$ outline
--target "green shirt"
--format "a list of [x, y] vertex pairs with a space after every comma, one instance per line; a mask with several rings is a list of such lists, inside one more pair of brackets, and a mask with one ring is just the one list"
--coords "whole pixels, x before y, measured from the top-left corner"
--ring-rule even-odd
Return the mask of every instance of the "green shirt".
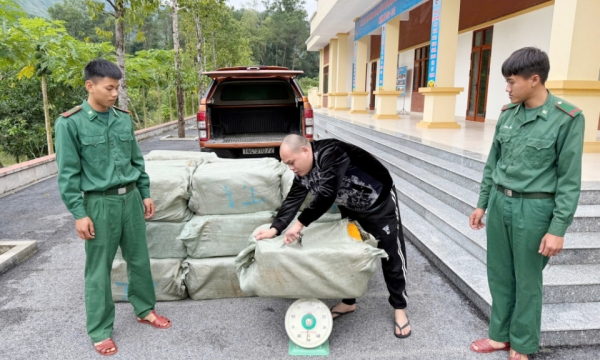
[[527, 117], [524, 104], [510, 104], [505, 106], [497, 124], [493, 142], [484, 171], [477, 208], [487, 209], [489, 196], [492, 186], [497, 184], [517, 192], [528, 193], [540, 192], [555, 193], [555, 208], [548, 233], [562, 237], [573, 220], [580, 194], [583, 144], [585, 120], [583, 115], [578, 108], [553, 95], [549, 91], [547, 100], [541, 107], [534, 109], [527, 109]]
[[106, 124], [108, 124], [109, 117], [110, 111], [104, 112], [95, 111], [99, 119], [103, 121]]
[[55, 122], [56, 146], [56, 159], [58, 166], [58, 184], [61, 197], [67, 208], [77, 220], [87, 216], [83, 203], [82, 192], [95, 191], [103, 191], [135, 182], [143, 199], [150, 198], [150, 185], [149, 178], [145, 171], [144, 160], [134, 135], [133, 124], [129, 114], [121, 110], [114, 108], [109, 108], [107, 124], [99, 119], [97, 114], [85, 100], [82, 105], [65, 113]]

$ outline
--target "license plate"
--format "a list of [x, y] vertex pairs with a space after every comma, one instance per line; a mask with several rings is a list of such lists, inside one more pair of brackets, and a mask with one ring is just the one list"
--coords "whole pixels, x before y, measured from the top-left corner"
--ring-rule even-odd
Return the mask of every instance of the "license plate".
[[243, 150], [243, 154], [246, 155], [265, 154], [272, 154], [275, 152], [273, 147], [269, 147], [271, 148], [244, 148]]

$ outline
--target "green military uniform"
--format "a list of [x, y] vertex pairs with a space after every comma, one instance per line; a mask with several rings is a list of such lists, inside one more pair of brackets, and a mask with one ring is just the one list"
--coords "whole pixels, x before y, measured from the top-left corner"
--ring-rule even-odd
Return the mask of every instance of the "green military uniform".
[[492, 340], [511, 343], [513, 349], [523, 354], [530, 354], [538, 351], [541, 326], [541, 313], [543, 289], [542, 271], [550, 259], [538, 253], [541, 240], [547, 233], [562, 237], [573, 220], [580, 193], [584, 127], [585, 121], [582, 111], [549, 93], [546, 102], [538, 108], [526, 109], [523, 103], [505, 105], [498, 121], [494, 138], [484, 172], [477, 208], [488, 209], [487, 222], [487, 261], [488, 281], [493, 301], [490, 322], [489, 335]]
[[85, 298], [88, 333], [93, 342], [101, 342], [112, 335], [115, 310], [111, 292], [111, 272], [113, 260], [119, 245], [127, 262], [128, 280], [128, 297], [138, 317], [143, 318], [155, 307], [155, 295], [146, 241], [143, 199], [150, 198], [149, 178], [144, 169], [144, 160], [135, 138], [131, 119], [129, 113], [114, 107], [98, 115], [86, 101], [81, 105], [63, 114], [55, 123], [56, 143], [56, 158], [58, 165], [58, 184], [63, 202], [77, 220], [89, 216], [94, 225], [95, 239], [85, 241], [86, 260], [85, 273]]

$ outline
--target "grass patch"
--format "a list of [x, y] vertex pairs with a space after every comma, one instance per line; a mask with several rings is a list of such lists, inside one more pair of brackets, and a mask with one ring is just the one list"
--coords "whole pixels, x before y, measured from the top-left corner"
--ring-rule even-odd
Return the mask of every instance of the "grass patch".
[[0, 147], [0, 162], [4, 167], [8, 167], [9, 166], [17, 163], [15, 157], [12, 156], [4, 153], [2, 150], [2, 147]]

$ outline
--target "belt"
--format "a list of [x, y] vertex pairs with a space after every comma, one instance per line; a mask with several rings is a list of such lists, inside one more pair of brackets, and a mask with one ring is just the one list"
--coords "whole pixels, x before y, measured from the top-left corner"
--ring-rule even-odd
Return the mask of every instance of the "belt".
[[133, 182], [123, 187], [110, 189], [105, 191], [92, 191], [86, 192], [85, 191], [84, 196], [93, 195], [101, 195], [105, 196], [116, 195], [123, 195], [129, 193], [135, 189], [136, 188], [136, 184], [137, 183]]
[[496, 185], [496, 189], [500, 192], [509, 197], [515, 198], [536, 199], [541, 199], [552, 198], [554, 197], [554, 193], [539, 192], [527, 193], [520, 193], [506, 188], [500, 185]]

